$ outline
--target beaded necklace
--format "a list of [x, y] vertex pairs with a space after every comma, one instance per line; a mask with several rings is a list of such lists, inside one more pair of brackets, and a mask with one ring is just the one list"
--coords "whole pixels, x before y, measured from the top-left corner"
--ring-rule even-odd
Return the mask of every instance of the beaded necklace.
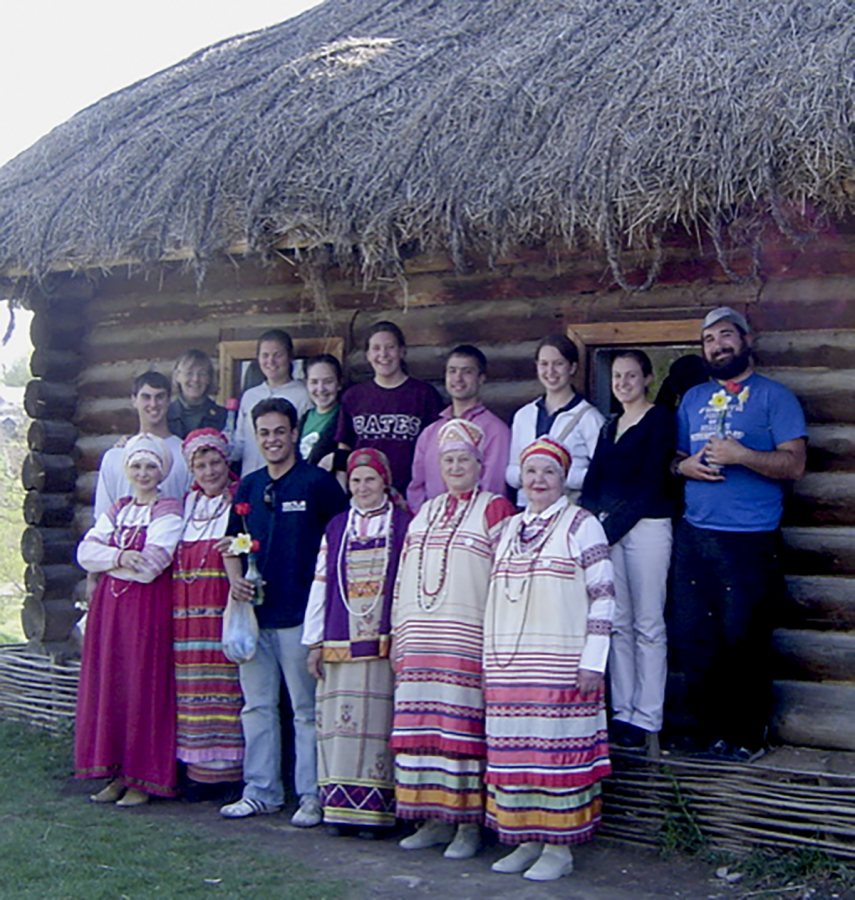
[[[142, 504], [133, 501], [124, 506], [118, 511], [114, 531], [114, 537], [121, 554], [125, 550], [132, 549], [142, 531], [149, 523], [144, 519], [138, 524], [125, 527], [124, 520], [129, 514], [130, 510], [137, 507], [142, 508], [151, 507], [152, 503]], [[122, 579], [109, 578], [109, 585], [110, 592], [113, 598], [117, 599], [126, 593], [133, 582]], [[116, 581], [124, 581], [123, 586], [117, 590]]]
[[[444, 502], [436, 504], [436, 510], [429, 516], [426, 528], [417, 549], [417, 602], [420, 609], [425, 612], [436, 611], [445, 600], [448, 571], [448, 561], [454, 540], [475, 500], [480, 490], [476, 487], [467, 499], [457, 498], [456, 509], [447, 516], [447, 508], [454, 495], [448, 494], [444, 495]], [[450, 533], [443, 545], [438, 580], [436, 588], [428, 588], [426, 583], [425, 554], [427, 544], [433, 530], [442, 524], [450, 528]]]
[[[193, 503], [188, 521], [194, 524], [202, 523], [199, 536], [196, 540], [201, 541], [208, 539], [207, 531], [213, 528], [214, 524], [228, 507], [229, 503], [229, 496], [227, 488], [226, 492], [219, 496], [217, 504], [212, 512], [197, 516], [197, 508], [202, 497], [208, 497], [201, 491], [195, 491]], [[176, 556], [176, 577], [187, 585], [191, 585], [199, 578], [198, 574], [192, 576], [186, 573], [191, 570], [187, 567], [186, 552], [186, 542], [182, 539], [178, 545]], [[197, 573], [204, 571], [213, 544], [209, 543], [199, 564], [196, 568]]]
[[[343, 604], [350, 615], [359, 618], [365, 618], [375, 610], [383, 594], [384, 590], [389, 558], [391, 538], [392, 504], [388, 503], [382, 513], [384, 518], [377, 536], [374, 540], [383, 540], [381, 567], [377, 579], [377, 590], [370, 604], [361, 611], [355, 610], [350, 604], [344, 577], [345, 562], [350, 569], [351, 553], [351, 536], [356, 537], [356, 520], [357, 510], [353, 507], [349, 510], [343, 537], [340, 543], [336, 567], [336, 571], [339, 591]], [[376, 553], [377, 549], [376, 545], [373, 549], [368, 572], [368, 581], [373, 580]]]
[[[567, 507], [565, 504], [548, 519], [540, 533], [527, 544], [523, 543], [522, 534], [527, 524], [521, 519], [518, 527], [507, 543], [507, 549], [502, 558], [508, 562], [505, 568], [502, 595], [505, 601], [514, 605], [525, 599], [521, 624], [517, 630], [515, 643], [505, 662], [500, 661], [498, 650], [496, 646], [496, 620], [498, 603], [492, 603], [492, 624], [491, 631], [493, 656], [498, 668], [505, 669], [509, 667], [518, 654], [530, 607], [531, 585], [531, 575], [544, 549], [552, 537]], [[510, 592], [509, 563], [515, 557], [530, 557], [528, 572], [524, 577], [521, 589], [515, 596]]]

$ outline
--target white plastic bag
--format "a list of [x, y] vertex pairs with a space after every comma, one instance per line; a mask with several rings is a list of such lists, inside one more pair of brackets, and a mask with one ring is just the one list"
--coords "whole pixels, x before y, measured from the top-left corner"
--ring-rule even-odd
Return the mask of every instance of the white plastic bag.
[[223, 617], [222, 648], [225, 656], [231, 661], [237, 664], [242, 664], [251, 660], [255, 654], [258, 640], [259, 632], [257, 621], [253, 607], [250, 603], [237, 601], [229, 597]]

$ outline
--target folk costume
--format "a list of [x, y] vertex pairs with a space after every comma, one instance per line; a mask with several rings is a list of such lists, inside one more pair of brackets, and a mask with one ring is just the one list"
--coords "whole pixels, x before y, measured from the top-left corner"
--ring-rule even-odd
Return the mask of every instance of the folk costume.
[[391, 729], [394, 676], [389, 661], [390, 623], [393, 588], [410, 514], [395, 505], [387, 494], [392, 481], [388, 461], [382, 452], [368, 448], [349, 454], [348, 475], [358, 466], [370, 466], [382, 476], [387, 489], [386, 499], [377, 509], [361, 510], [353, 503], [348, 511], [335, 517], [328, 526], [320, 548], [304, 626], [303, 644], [322, 648], [324, 678], [317, 685], [318, 788], [326, 824], [361, 827], [393, 827], [395, 819], [393, 764], [388, 740]]
[[[422, 505], [408, 532], [395, 593], [392, 619], [398, 677], [391, 745], [394, 751], [397, 812], [399, 818], [445, 822], [454, 825], [484, 822], [483, 774], [485, 763], [484, 704], [482, 689], [483, 614], [494, 549], [504, 520], [515, 511], [508, 499], [476, 488], [458, 495], [443, 493]], [[438, 452], [465, 448], [479, 457], [485, 433], [473, 422], [453, 418], [440, 431]], [[402, 845], [411, 850], [428, 845], [415, 843]]]
[[[529, 509], [509, 520], [500, 539], [491, 578], [484, 623], [484, 667], [487, 749], [487, 824], [504, 844], [568, 845], [591, 839], [600, 822], [600, 780], [611, 772], [603, 691], [583, 696], [578, 687], [579, 669], [601, 673], [605, 670], [614, 602], [614, 589], [607, 540], [597, 519], [562, 496], [539, 514]], [[558, 461], [567, 477], [570, 456], [558, 442], [541, 438], [522, 452], [522, 467], [530, 456], [543, 453]], [[522, 871], [516, 868], [493, 868], [497, 871]]]
[[[242, 777], [244, 745], [240, 721], [240, 713], [243, 701], [238, 666], [228, 660], [222, 652], [222, 619], [229, 593], [229, 583], [220, 552], [214, 546], [225, 534], [232, 502], [231, 484], [218, 496], [210, 497], [195, 483], [185, 499], [182, 536], [175, 555], [173, 624], [177, 703], [177, 758], [187, 765], [187, 775], [193, 781], [207, 784], [239, 781]], [[191, 431], [183, 443], [183, 451], [188, 468], [192, 468], [193, 455], [199, 451], [214, 450], [228, 462], [228, 443], [220, 432], [211, 427]]]
[[[173, 796], [176, 783], [175, 746], [175, 687], [172, 648], [172, 557], [182, 529], [181, 504], [173, 498], [159, 498], [150, 504], [139, 504], [131, 497], [123, 497], [98, 519], [78, 547], [77, 560], [87, 572], [101, 573], [88, 614], [77, 702], [75, 744], [75, 776], [84, 779], [107, 777], [120, 780], [123, 787], [148, 795]], [[124, 447], [125, 468], [139, 456], [156, 461], [165, 478], [171, 465], [171, 455], [165, 442], [151, 434], [133, 436]], [[143, 561], [141, 572], [121, 566], [121, 556], [127, 549], [141, 552]]]

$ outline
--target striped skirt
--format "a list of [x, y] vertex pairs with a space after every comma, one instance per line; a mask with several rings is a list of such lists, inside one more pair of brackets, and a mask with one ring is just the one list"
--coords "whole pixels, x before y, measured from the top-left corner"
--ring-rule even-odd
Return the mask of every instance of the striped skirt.
[[483, 778], [485, 765], [484, 706], [480, 652], [481, 634], [479, 627], [457, 622], [438, 621], [429, 624], [413, 623], [402, 629], [408, 648], [403, 656], [396, 690], [392, 745], [396, 754], [395, 771], [397, 815], [405, 819], [436, 819], [457, 824], [483, 821], [484, 807]]
[[[189, 584], [178, 577], [174, 581], [173, 631], [177, 697], [177, 758], [187, 764], [187, 774], [192, 780], [203, 783], [239, 781], [242, 777], [244, 746], [239, 714], [243, 703], [238, 666], [226, 659], [221, 650], [222, 618], [228, 591], [228, 583], [224, 571], [219, 570], [191, 570], [193, 581]], [[186, 559], [192, 566], [192, 558], [205, 542], [187, 545]]]

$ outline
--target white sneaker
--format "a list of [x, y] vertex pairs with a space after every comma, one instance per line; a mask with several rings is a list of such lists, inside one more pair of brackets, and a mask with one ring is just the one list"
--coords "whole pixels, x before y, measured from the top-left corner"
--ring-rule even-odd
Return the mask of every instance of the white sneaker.
[[510, 853], [493, 863], [491, 867], [492, 871], [502, 874], [517, 874], [529, 868], [542, 853], [543, 847], [542, 842], [524, 842], [518, 846]]
[[321, 824], [323, 817], [323, 811], [320, 803], [316, 795], [312, 794], [305, 794], [300, 799], [299, 807], [292, 816], [290, 821], [293, 826], [304, 828], [310, 828]]
[[540, 857], [535, 864], [524, 873], [523, 877], [528, 880], [540, 882], [552, 881], [573, 873], [573, 858], [569, 847], [546, 845]]
[[440, 844], [447, 844], [451, 842], [454, 836], [454, 826], [439, 820], [428, 820], [418, 827], [415, 833], [399, 841], [398, 847], [407, 850], [416, 850], [425, 849]]
[[278, 813], [282, 807], [268, 804], [252, 798], [244, 797], [237, 801], [226, 805], [220, 808], [220, 813], [223, 817], [233, 819], [244, 818], [258, 815]]
[[454, 839], [444, 851], [443, 856], [448, 859], [462, 860], [472, 858], [481, 849], [482, 843], [479, 825], [472, 823], [458, 825]]

